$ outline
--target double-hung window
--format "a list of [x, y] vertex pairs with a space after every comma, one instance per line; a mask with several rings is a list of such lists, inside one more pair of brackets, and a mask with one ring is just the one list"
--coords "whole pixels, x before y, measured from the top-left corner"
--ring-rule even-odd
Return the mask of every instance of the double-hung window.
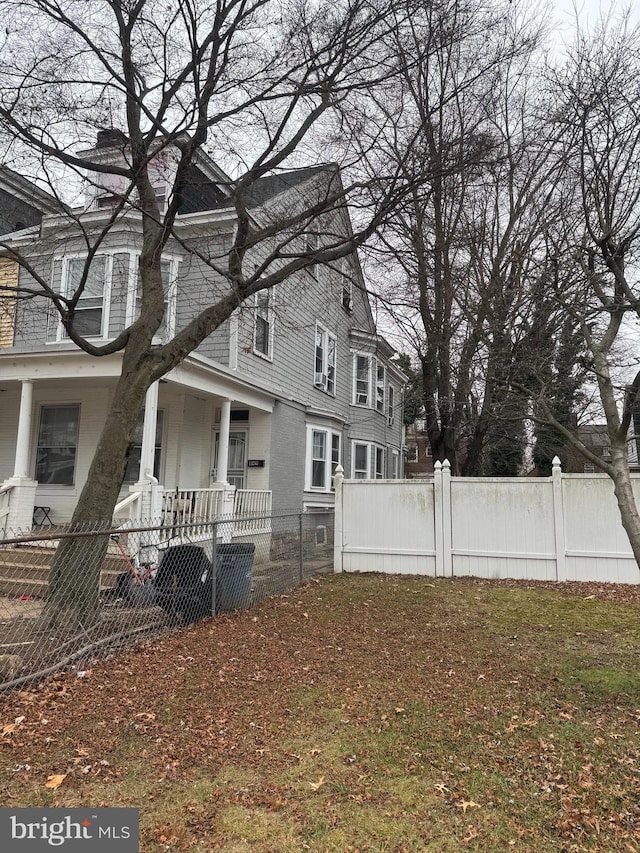
[[337, 339], [334, 335], [319, 324], [316, 324], [315, 335], [314, 376], [314, 385], [335, 397], [336, 367]]
[[369, 443], [357, 442], [353, 442], [353, 457], [352, 466], [354, 479], [369, 479], [370, 465], [370, 452], [371, 446]]
[[307, 426], [307, 469], [306, 486], [307, 490], [329, 492], [333, 487], [333, 476], [340, 461], [341, 449], [341, 438], [340, 433], [317, 426]]
[[254, 353], [270, 360], [273, 356], [273, 292], [270, 290], [261, 290], [255, 294], [255, 314], [253, 348]]
[[385, 476], [385, 448], [381, 446], [368, 442], [362, 442], [354, 441], [352, 447], [352, 474], [354, 479], [370, 479], [368, 478], [383, 479]]
[[395, 395], [394, 390], [394, 385], [389, 384], [387, 391], [387, 396], [388, 410], [387, 414], [388, 426], [393, 426], [394, 422], [394, 399]]
[[385, 387], [386, 371], [384, 366], [377, 362], [376, 371], [376, 410], [384, 415], [385, 407]]
[[70, 486], [74, 484], [75, 474], [80, 405], [42, 405], [40, 415], [37, 444], [35, 479], [41, 484]]
[[[175, 324], [176, 278], [176, 270], [177, 262], [163, 258], [160, 263], [161, 276], [164, 295], [164, 315], [161, 323], [154, 336], [163, 341], [169, 340], [173, 336]], [[129, 322], [133, 322], [140, 314], [142, 301], [142, 287], [137, 258], [132, 258], [131, 262], [135, 269], [136, 284], [135, 299], [135, 305], [133, 311], [133, 316], [129, 317]]]
[[372, 357], [365, 354], [355, 354], [354, 359], [354, 401], [355, 405], [364, 406], [370, 406], [371, 394], [371, 379]]
[[[82, 290], [75, 307], [73, 322], [73, 330], [84, 337], [106, 337], [108, 317], [105, 308], [112, 258], [106, 255], [96, 255], [90, 262]], [[64, 271], [63, 293], [67, 299], [72, 298], [80, 288], [87, 263], [87, 257], [65, 258]]]

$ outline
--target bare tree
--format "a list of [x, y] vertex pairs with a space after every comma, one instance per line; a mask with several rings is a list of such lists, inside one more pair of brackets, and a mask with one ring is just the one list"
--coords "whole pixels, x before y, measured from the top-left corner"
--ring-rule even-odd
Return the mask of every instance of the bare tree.
[[[255, 216], [255, 188], [260, 179], [303, 157], [318, 126], [335, 140], [340, 122], [360, 90], [373, 87], [392, 72], [392, 61], [380, 38], [410, 9], [397, 10], [385, 0], [354, 0], [341, 4], [305, 1], [285, 5], [271, 0], [177, 0], [108, 0], [98, 6], [62, 0], [9, 0], [4, 7], [5, 32], [0, 73], [0, 135], [6, 163], [29, 164], [58, 188], [60, 180], [72, 185], [76, 176], [111, 196], [109, 205], [97, 213], [67, 206], [58, 224], [83, 242], [87, 259], [70, 292], [60, 293], [32, 255], [5, 239], [5, 255], [18, 261], [31, 277], [17, 297], [45, 299], [60, 318], [67, 337], [87, 353], [98, 358], [121, 353], [122, 369], [110, 410], [72, 520], [72, 525], [109, 524], [124, 475], [128, 448], [149, 386], [177, 365], [249, 297], [311, 264], [330, 262], [350, 252], [371, 233], [393, 205], [406, 181], [395, 163], [378, 176], [376, 204], [359, 230], [348, 242], [326, 231], [328, 221], [354, 199], [361, 185], [344, 187], [338, 176], [291, 208]], [[137, 318], [111, 341], [96, 344], [83, 330], [81, 301], [91, 288], [91, 264], [112, 231], [124, 224], [139, 238], [140, 309]], [[216, 172], [217, 206], [235, 210], [234, 240], [221, 252], [211, 252], [202, 241], [185, 241], [179, 226], [181, 201], [203, 151], [209, 151], [227, 168]], [[165, 344], [153, 342], [166, 314], [160, 256], [171, 240], [212, 271], [211, 300]], [[70, 540], [58, 548], [51, 577], [49, 600], [57, 618], [85, 618], [95, 609], [101, 552], [92, 555], [82, 577], [64, 578], [83, 543]], [[105, 159], [93, 143], [102, 128], [119, 157]], [[161, 200], [156, 193], [159, 164], [171, 175], [169, 196]], [[308, 234], [324, 238], [316, 245], [305, 239]]]
[[562, 178], [557, 187], [564, 215], [555, 232], [556, 261], [562, 270], [555, 295], [558, 303], [580, 330], [589, 358], [587, 366], [597, 387], [608, 430], [611, 452], [609, 461], [592, 453], [554, 414], [547, 400], [538, 400], [538, 417], [555, 426], [587, 459], [612, 478], [623, 525], [629, 538], [636, 560], [640, 566], [640, 519], [633, 492], [628, 459], [628, 444], [640, 387], [637, 352], [637, 319], [640, 315], [640, 293], [636, 274], [640, 248], [640, 30], [630, 27], [626, 16], [618, 19], [601, 20], [592, 35], [579, 30], [565, 66], [553, 77], [553, 89], [557, 105], [556, 124], [563, 131]]
[[388, 286], [381, 288], [380, 297], [418, 357], [422, 371], [426, 427], [434, 459], [448, 459], [456, 473], [481, 473], [488, 433], [499, 417], [508, 395], [509, 378], [532, 330], [536, 285], [546, 277], [544, 246], [550, 196], [548, 181], [553, 148], [542, 143], [545, 127], [534, 126], [540, 105], [533, 101], [533, 59], [541, 28], [535, 20], [527, 20], [512, 5], [486, 7], [464, 0], [435, 4], [396, 31], [394, 46], [401, 60], [402, 82], [390, 85], [384, 102], [376, 105], [389, 121], [376, 140], [388, 159], [400, 165], [406, 176], [422, 176], [381, 232], [376, 255], [387, 263]]

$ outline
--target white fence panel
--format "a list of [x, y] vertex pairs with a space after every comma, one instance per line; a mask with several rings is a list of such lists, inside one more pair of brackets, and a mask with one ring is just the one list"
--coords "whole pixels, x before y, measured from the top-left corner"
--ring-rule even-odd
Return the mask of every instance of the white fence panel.
[[434, 510], [434, 488], [432, 482], [383, 480], [379, 481], [350, 481], [343, 486], [342, 570], [351, 572], [366, 571], [428, 575], [436, 576]]
[[[586, 476], [580, 475], [562, 475], [565, 519], [567, 580], [594, 581], [606, 579], [611, 582], [626, 583], [639, 583], [640, 575], [628, 539], [621, 522], [612, 481], [604, 474]], [[633, 484], [636, 501], [640, 506], [640, 479], [633, 477]]]
[[499, 578], [556, 580], [556, 570], [552, 484], [550, 480], [491, 478], [451, 478], [452, 567], [454, 575]]
[[[640, 574], [620, 519], [612, 483], [606, 475], [562, 475], [558, 464], [551, 478], [450, 478], [449, 465], [436, 465], [434, 480], [348, 481], [336, 476], [336, 516], [335, 571], [375, 571], [391, 573], [541, 580], [591, 581], [639, 584]], [[634, 492], [640, 506], [640, 476], [633, 476]]]

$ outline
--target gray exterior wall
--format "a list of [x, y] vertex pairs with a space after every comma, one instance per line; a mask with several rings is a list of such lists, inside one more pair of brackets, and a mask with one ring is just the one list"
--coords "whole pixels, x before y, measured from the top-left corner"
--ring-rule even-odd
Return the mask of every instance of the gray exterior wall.
[[[238, 377], [266, 390], [276, 398], [268, 440], [271, 452], [267, 467], [274, 511], [299, 510], [303, 502], [328, 505], [334, 500], [330, 491], [305, 490], [308, 424], [341, 434], [341, 460], [347, 476], [351, 476], [351, 452], [354, 439], [386, 448], [386, 473], [391, 474], [391, 450], [401, 450], [402, 429], [400, 380], [387, 373], [386, 384], [394, 384], [396, 413], [393, 426], [388, 425], [388, 412], [378, 413], [374, 406], [366, 408], [353, 405], [353, 351], [366, 351], [386, 365], [387, 348], [376, 341], [374, 324], [357, 257], [352, 257], [308, 271], [300, 271], [273, 290], [272, 347], [269, 359], [255, 352], [255, 299], [251, 299], [202, 343], [196, 352], [224, 366], [234, 366]], [[168, 245], [164, 256], [179, 261], [175, 305], [175, 328], [180, 331], [201, 309], [213, 303], [226, 289], [226, 281], [203, 260], [176, 243]], [[116, 336], [127, 320], [127, 305], [131, 306], [130, 284], [135, 281], [136, 237], [130, 230], [110, 234], [103, 247], [112, 257], [111, 295], [108, 336]], [[54, 353], [58, 321], [46, 300], [36, 298], [18, 306], [15, 349], [32, 349], [40, 343]], [[335, 394], [328, 393], [314, 385], [316, 324], [336, 337], [336, 363]], [[55, 241], [55, 234], [47, 252], [40, 247], [32, 259], [35, 267], [59, 292], [62, 263], [53, 259], [83, 250], [78, 240]], [[232, 237], [228, 229], [216, 238], [200, 238], [195, 245], [204, 258], [219, 259], [227, 253]], [[203, 470], [202, 481], [207, 483], [211, 429], [209, 424], [198, 464]], [[352, 282], [352, 303], [349, 309], [343, 305], [344, 272]], [[348, 228], [338, 213], [326, 227], [333, 236], [340, 227]], [[359, 331], [362, 343], [354, 344], [354, 331]], [[21, 284], [28, 284], [29, 276], [21, 271]], [[232, 325], [237, 328], [237, 340], [230, 334]]]
[[301, 406], [287, 402], [277, 401], [272, 414], [270, 479], [273, 513], [300, 511], [302, 495], [304, 488], [304, 467], [306, 435], [305, 430], [305, 413]]

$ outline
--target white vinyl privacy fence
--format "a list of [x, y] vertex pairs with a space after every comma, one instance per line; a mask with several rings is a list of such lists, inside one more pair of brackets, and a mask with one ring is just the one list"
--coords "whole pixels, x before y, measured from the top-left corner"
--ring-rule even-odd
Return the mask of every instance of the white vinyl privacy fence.
[[[380, 572], [449, 577], [456, 576], [564, 581], [593, 581], [639, 584], [640, 574], [620, 519], [612, 482], [605, 474], [562, 474], [558, 461], [550, 478], [475, 478], [451, 477], [449, 463], [436, 464], [433, 480], [344, 480], [339, 471], [335, 478], [336, 498], [334, 569], [338, 572]], [[640, 499], [640, 475], [633, 478], [636, 500]]]

